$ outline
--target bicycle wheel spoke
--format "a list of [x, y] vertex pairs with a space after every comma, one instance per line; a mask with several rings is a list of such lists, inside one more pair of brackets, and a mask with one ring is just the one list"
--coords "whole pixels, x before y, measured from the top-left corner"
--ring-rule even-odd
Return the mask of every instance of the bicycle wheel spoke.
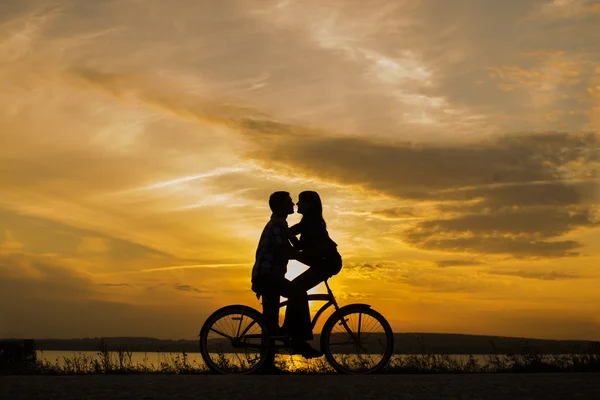
[[233, 333], [235, 330], [235, 328], [233, 324], [233, 316], [228, 316], [228, 318], [226, 320], [227, 323], [229, 328], [228, 331]]
[[241, 334], [238, 334], [239, 337], [245, 337], [245, 336], [248, 332], [256, 323], [256, 321], [254, 320], [249, 324], [248, 325]]
[[210, 330], [226, 338], [231, 339], [232, 339], [232, 337], [222, 332], [220, 332], [220, 331], [213, 328], [210, 329]]
[[325, 334], [324, 352], [328, 360], [337, 371], [352, 373], [367, 373], [378, 370], [388, 362], [393, 350], [393, 336], [388, 324], [380, 314], [370, 309], [357, 308], [347, 309], [323, 328], [329, 330]]
[[363, 324], [364, 326], [363, 330], [367, 332], [369, 331], [372, 326], [375, 327], [378, 323], [376, 320], [371, 318], [366, 324]]
[[217, 311], [206, 321], [201, 333], [200, 344], [202, 357], [211, 370], [222, 373], [245, 373], [253, 371], [261, 365], [264, 355], [262, 348], [262, 334], [264, 327], [261, 321], [261, 316], [258, 311], [244, 306], [230, 306]]
[[360, 343], [360, 336], [361, 330], [360, 332], [361, 327], [362, 317], [362, 313], [359, 313], [358, 320], [357, 338]]
[[242, 310], [242, 313], [241, 313], [237, 330], [236, 338], [240, 336], [240, 332], [244, 316], [244, 310]]

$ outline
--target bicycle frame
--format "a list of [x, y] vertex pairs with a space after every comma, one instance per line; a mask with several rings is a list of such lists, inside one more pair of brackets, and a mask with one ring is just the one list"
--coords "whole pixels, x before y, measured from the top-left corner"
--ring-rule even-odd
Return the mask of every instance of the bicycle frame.
[[[339, 312], [340, 308], [328, 284], [327, 280], [324, 281], [328, 294], [316, 294], [308, 295], [308, 301], [327, 301], [316, 313], [311, 322], [312, 329], [314, 329], [319, 318], [329, 307], [334, 306], [335, 310]], [[261, 345], [254, 345], [246, 343], [232, 343], [234, 347], [261, 348]], [[348, 326], [345, 320], [343, 320], [342, 324], [354, 341], [358, 339]], [[250, 325], [240, 334], [247, 339], [260, 337], [260, 335], [245, 335], [252, 325]], [[288, 337], [285, 336], [271, 335], [269, 339], [276, 340], [281, 340]], [[279, 308], [287, 306], [288, 300], [279, 303]], [[275, 345], [274, 348], [278, 349], [286, 347], [285, 343], [284, 345]], [[238, 336], [239, 338], [239, 331]]]

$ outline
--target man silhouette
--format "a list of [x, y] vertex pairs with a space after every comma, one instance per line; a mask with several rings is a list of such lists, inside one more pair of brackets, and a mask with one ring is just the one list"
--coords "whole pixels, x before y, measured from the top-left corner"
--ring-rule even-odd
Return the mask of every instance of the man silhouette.
[[[262, 296], [263, 318], [271, 334], [281, 334], [279, 326], [279, 306], [280, 296], [289, 298], [284, 321], [286, 332], [291, 338], [291, 349], [293, 354], [300, 354], [307, 358], [322, 356], [321, 352], [311, 347], [306, 341], [313, 338], [307, 294], [301, 287], [285, 278], [288, 261], [297, 257], [298, 251], [291, 245], [290, 240], [293, 236], [289, 231], [287, 220], [287, 216], [294, 213], [294, 202], [288, 192], [280, 191], [272, 194], [269, 199], [269, 205], [272, 212], [271, 218], [264, 228], [256, 252], [256, 258], [252, 273], [252, 289], [258, 296]], [[265, 364], [266, 369], [274, 369], [272, 359]]]

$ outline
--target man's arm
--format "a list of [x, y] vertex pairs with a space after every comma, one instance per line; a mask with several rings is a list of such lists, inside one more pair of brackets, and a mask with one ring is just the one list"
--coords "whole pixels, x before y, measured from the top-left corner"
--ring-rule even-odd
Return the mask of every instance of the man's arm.
[[[298, 250], [293, 247], [289, 242], [293, 236], [288, 234], [289, 229], [285, 227], [275, 224], [272, 228], [273, 239], [274, 243], [274, 251], [277, 257], [285, 258], [286, 261], [290, 259], [296, 259], [298, 254]], [[294, 236], [294, 240], [298, 241], [297, 240]]]

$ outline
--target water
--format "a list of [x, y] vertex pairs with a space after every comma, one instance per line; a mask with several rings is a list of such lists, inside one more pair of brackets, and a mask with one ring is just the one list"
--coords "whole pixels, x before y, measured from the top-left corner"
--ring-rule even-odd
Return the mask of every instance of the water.
[[[135, 366], [139, 365], [148, 367], [154, 369], [165, 363], [172, 366], [177, 358], [181, 361], [182, 353], [148, 352], [131, 352], [131, 364]], [[86, 358], [90, 360], [101, 360], [97, 351], [37, 351], [37, 359], [40, 361], [48, 362], [54, 365], [65, 366], [65, 359]], [[308, 360], [299, 355], [282, 355], [277, 356], [281, 359], [286, 361], [288, 365], [294, 366], [299, 369], [309, 368], [313, 365], [317, 365], [324, 362], [324, 358]], [[194, 367], [203, 368], [205, 365], [200, 353], [196, 352], [186, 353], [188, 363]], [[487, 355], [473, 355], [480, 365], [486, 365], [488, 360]], [[449, 355], [450, 358], [459, 362], [465, 362], [469, 356], [457, 354], [458, 355]], [[118, 365], [118, 356], [116, 352], [112, 352], [111, 357], [114, 364]], [[125, 361], [126, 366], [130, 364], [129, 357]]]
[[[128, 365], [148, 367], [153, 370], [158, 369], [162, 364], [174, 365], [176, 359], [182, 362], [182, 353], [154, 352], [129, 352], [123, 364]], [[68, 360], [80, 359], [95, 360], [100, 361], [100, 357], [97, 351], [36, 351], [38, 361], [47, 362], [53, 365], [64, 367]], [[277, 359], [285, 361], [289, 370], [300, 369], [307, 369], [324, 361], [324, 359], [305, 360], [301, 355], [288, 355], [280, 354]], [[205, 368], [205, 364], [199, 352], [186, 353], [188, 364], [195, 368]], [[119, 366], [118, 352], [110, 352], [113, 365]], [[129, 360], [130, 353], [131, 357]]]

